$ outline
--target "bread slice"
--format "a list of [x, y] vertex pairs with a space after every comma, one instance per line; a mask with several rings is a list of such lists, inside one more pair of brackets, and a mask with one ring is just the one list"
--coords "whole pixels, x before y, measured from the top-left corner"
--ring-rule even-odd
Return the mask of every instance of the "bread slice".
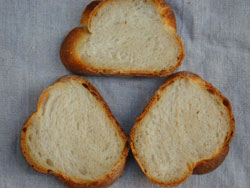
[[209, 83], [201, 79], [199, 76], [189, 72], [179, 72], [168, 79], [154, 95], [142, 113], [137, 119], [133, 128], [130, 134], [132, 151], [134, 156], [142, 170], [151, 181], [162, 186], [176, 186], [188, 178], [191, 173], [196, 174], [208, 173], [218, 167], [224, 161], [229, 149], [229, 145], [234, 133], [234, 119], [230, 103], [220, 92]]
[[182, 41], [176, 32], [176, 22], [174, 13], [170, 6], [163, 0], [105, 0], [101, 1], [93, 1], [88, 5], [83, 13], [81, 22], [84, 26], [73, 29], [66, 37], [62, 44], [60, 52], [61, 60], [66, 67], [74, 73], [79, 74], [106, 74], [110, 75], [114, 74], [125, 75], [148, 76], [166, 76], [172, 73], [177, 67], [181, 65], [181, 62], [184, 57], [184, 50]]
[[38, 102], [37, 112], [33, 113], [26, 122], [21, 132], [21, 139], [20, 143], [23, 154], [29, 164], [37, 171], [47, 174], [53, 174], [63, 181], [70, 187], [79, 188], [106, 187], [110, 185], [121, 176], [124, 168], [127, 155], [129, 149], [126, 136], [101, 96], [95, 88], [87, 81], [79, 77], [65, 76], [60, 79], [53, 85], [42, 92]]

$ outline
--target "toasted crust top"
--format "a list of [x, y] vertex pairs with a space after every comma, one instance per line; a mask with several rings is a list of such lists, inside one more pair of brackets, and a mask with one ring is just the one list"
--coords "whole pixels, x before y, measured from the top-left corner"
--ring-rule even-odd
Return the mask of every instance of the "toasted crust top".
[[178, 62], [167, 70], [156, 71], [148, 70], [143, 71], [135, 70], [137, 71], [129, 70], [116, 70], [103, 68], [99, 68], [87, 66], [85, 62], [79, 57], [75, 51], [76, 43], [81, 39], [87, 34], [91, 34], [91, 23], [92, 19], [97, 13], [100, 8], [106, 4], [115, 0], [94, 0], [87, 6], [82, 14], [82, 17], [80, 23], [83, 24], [83, 28], [78, 27], [73, 29], [66, 37], [63, 42], [60, 50], [60, 54], [62, 62], [69, 70], [76, 74], [80, 74], [95, 75], [95, 74], [102, 75], [112, 75], [116, 74], [121, 75], [137, 76], [160, 77], [164, 77], [171, 74], [176, 69], [181, 65], [185, 55], [184, 50], [184, 46], [181, 39], [176, 32], [176, 20], [175, 15], [171, 7], [163, 0], [144, 0], [147, 1], [151, 1], [156, 4], [159, 14], [163, 16], [166, 27], [173, 29], [174, 33], [174, 37], [176, 38], [179, 43], [181, 48], [181, 52], [178, 58]]
[[[42, 173], [48, 174], [52, 174], [56, 176], [65, 183], [71, 187], [88, 187], [86, 188], [95, 187], [105, 187], [114, 183], [115, 180], [119, 178], [122, 174], [125, 166], [126, 158], [128, 154], [129, 148], [128, 140], [124, 132], [119, 124], [113, 115], [108, 106], [102, 97], [97, 90], [91, 83], [84, 79], [79, 77], [73, 76], [63, 76], [55, 82], [56, 83], [43, 91], [39, 98], [37, 108], [37, 112], [33, 113], [27, 120], [22, 128], [20, 142], [21, 149], [26, 160], [34, 169]], [[93, 181], [81, 179], [74, 177], [70, 177], [65, 174], [58, 171], [54, 171], [43, 167], [34, 160], [30, 154], [30, 152], [26, 142], [27, 142], [27, 133], [26, 135], [28, 129], [31, 124], [31, 120], [42, 107], [44, 102], [43, 101], [47, 99], [48, 94], [55, 84], [66, 82], [70, 80], [74, 80], [82, 84], [101, 104], [107, 115], [107, 116], [111, 121], [118, 132], [123, 141], [124, 147], [120, 160], [115, 166], [113, 170], [108, 174], [103, 176], [97, 180], [93, 180]]]
[[84, 26], [88, 26], [89, 18], [91, 13], [95, 8], [101, 1], [102, 0], [97, 0], [90, 2], [86, 7], [83, 13], [82, 12], [82, 17], [80, 23]]
[[[234, 135], [235, 129], [235, 122], [230, 102], [226, 97], [221, 94], [221, 92], [214, 87], [208, 82], [204, 80], [196, 74], [187, 71], [183, 71], [174, 74], [169, 77], [162, 86], [158, 89], [154, 95], [150, 100], [139, 117], [136, 120], [132, 129], [130, 133], [130, 146], [133, 154], [137, 162], [144, 173], [153, 183], [163, 186], [168, 187], [176, 186], [183, 182], [192, 174], [204, 174], [212, 171], [218, 167], [224, 160], [228, 153], [229, 149], [229, 145]], [[150, 109], [159, 99], [164, 91], [164, 89], [177, 80], [182, 78], [185, 78], [197, 82], [200, 86], [204, 88], [210, 93], [218, 96], [223, 102], [228, 111], [230, 121], [229, 125], [230, 129], [223, 144], [217, 153], [216, 153], [210, 158], [199, 161], [189, 167], [189, 171], [186, 174], [182, 179], [170, 182], [161, 182], [149, 175], [149, 174], [143, 165], [139, 158], [134, 145], [134, 138], [136, 129], [140, 126], [139, 122], [146, 116]]]

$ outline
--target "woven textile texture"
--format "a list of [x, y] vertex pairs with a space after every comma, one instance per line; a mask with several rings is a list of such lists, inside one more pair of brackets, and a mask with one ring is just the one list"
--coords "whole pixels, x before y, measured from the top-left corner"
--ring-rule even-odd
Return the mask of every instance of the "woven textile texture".
[[[79, 25], [82, 11], [89, 1], [77, 0], [0, 0], [0, 188], [61, 188], [66, 187], [52, 175], [44, 175], [33, 170], [23, 158], [19, 145], [20, 131], [24, 123], [30, 114], [36, 110], [37, 99], [42, 91], [63, 75], [71, 74], [62, 64], [59, 57], [59, 50], [63, 39], [70, 30]], [[189, 179], [178, 187], [183, 188], [250, 188], [250, 182], [250, 59], [250, 0], [168, 0], [176, 15], [178, 33], [181, 37], [184, 43], [186, 55], [182, 66], [177, 70], [187, 70], [198, 74], [206, 80], [210, 82], [224, 94], [231, 102], [236, 122], [236, 134], [230, 146], [230, 151], [227, 158], [219, 168], [212, 173], [200, 176], [192, 174]], [[150, 98], [166, 78], [155, 78], [133, 77], [126, 78], [110, 77], [89, 77], [83, 76], [96, 86], [110, 107], [115, 116], [128, 135], [135, 119], [141, 112]], [[150, 182], [143, 174], [130, 153], [128, 159], [128, 164], [124, 174], [111, 188], [148, 188], [159, 187]]]

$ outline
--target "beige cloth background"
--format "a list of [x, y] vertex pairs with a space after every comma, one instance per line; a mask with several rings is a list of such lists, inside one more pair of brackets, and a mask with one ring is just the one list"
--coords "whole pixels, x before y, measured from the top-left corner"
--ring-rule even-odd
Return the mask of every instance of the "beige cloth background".
[[[25, 161], [21, 153], [19, 145], [20, 130], [28, 116], [36, 110], [37, 100], [42, 90], [50, 85], [61, 76], [70, 73], [61, 63], [59, 56], [60, 44], [67, 33], [74, 27], [78, 26], [81, 14], [85, 6], [90, 1], [76, 0], [0, 0], [0, 188], [55, 188], [66, 187], [54, 177], [35, 172]], [[225, 188], [229, 187], [244, 188], [250, 187], [250, 74], [250, 0], [188, 0], [168, 0], [177, 15], [178, 31], [184, 42], [186, 55], [182, 65], [178, 70], [187, 70], [195, 72], [211, 83], [225, 94], [231, 102], [236, 121], [236, 133], [231, 145], [230, 153], [222, 165], [215, 171], [209, 174], [201, 176], [193, 175], [179, 188]], [[135, 119], [140, 113], [150, 98], [160, 85], [164, 82], [165, 78], [126, 78], [104, 77], [87, 77], [98, 89], [105, 99], [116, 117], [128, 135]], [[149, 188], [158, 187], [147, 180], [130, 154], [127, 168], [123, 177], [114, 184], [112, 188]]]

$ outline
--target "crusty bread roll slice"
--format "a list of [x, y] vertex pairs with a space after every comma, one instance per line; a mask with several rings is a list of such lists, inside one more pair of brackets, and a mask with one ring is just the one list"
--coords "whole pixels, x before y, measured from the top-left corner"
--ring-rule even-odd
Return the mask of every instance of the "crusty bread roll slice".
[[163, 0], [105, 0], [101, 1], [93, 1], [88, 5], [83, 13], [81, 22], [84, 26], [73, 29], [66, 37], [62, 44], [60, 52], [61, 60], [66, 67], [74, 73], [79, 74], [106, 74], [110, 75], [114, 74], [125, 75], [148, 76], [166, 76], [172, 73], [177, 67], [181, 65], [181, 62], [184, 57], [184, 50], [182, 41], [176, 32], [176, 22], [174, 13], [170, 6]]
[[69, 187], [80, 188], [106, 187], [110, 185], [121, 176], [124, 168], [127, 155], [129, 149], [126, 136], [101, 96], [95, 88], [87, 81], [79, 77], [65, 76], [60, 79], [52, 86], [44, 90], [39, 99], [38, 103], [37, 112], [33, 113], [26, 122], [21, 132], [21, 139], [20, 143], [23, 154], [29, 164], [37, 171], [48, 174], [53, 174], [66, 183]]
[[130, 134], [131, 142], [131, 148], [135, 158], [142, 170], [151, 181], [162, 186], [176, 186], [188, 178], [191, 173], [196, 174], [208, 173], [218, 167], [224, 160], [229, 150], [229, 145], [234, 133], [234, 119], [230, 103], [220, 92], [209, 83], [203, 80], [197, 75], [187, 72], [179, 72], [168, 79], [154, 95], [142, 113], [137, 119], [133, 128]]

